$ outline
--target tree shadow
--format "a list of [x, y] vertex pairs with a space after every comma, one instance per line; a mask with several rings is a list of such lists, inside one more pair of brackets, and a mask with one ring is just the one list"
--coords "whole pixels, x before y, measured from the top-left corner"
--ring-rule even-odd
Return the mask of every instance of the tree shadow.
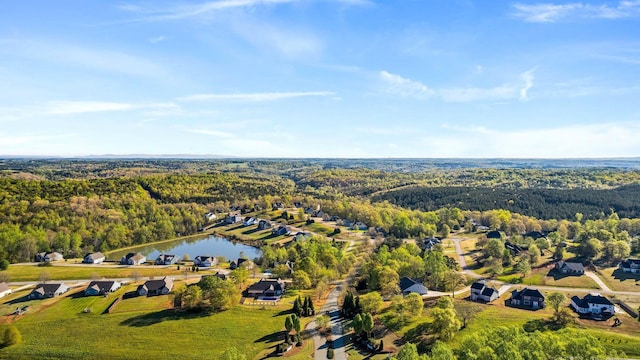
[[416, 343], [420, 341], [424, 335], [428, 335], [431, 330], [431, 322], [425, 322], [420, 324], [406, 332], [404, 339], [408, 341]]
[[277, 317], [292, 314], [293, 312], [292, 308], [287, 310], [283, 310], [273, 315], [272, 317]]
[[523, 325], [523, 329], [527, 332], [544, 331], [548, 330], [555, 331], [559, 330], [565, 327], [565, 324], [560, 324], [554, 321], [547, 319], [535, 319], [527, 322]]
[[29, 299], [28, 295], [25, 295], [25, 296], [11, 300], [11, 301], [4, 303], [7, 305], [12, 305], [21, 303], [26, 302], [32, 300], [30, 299]]
[[276, 331], [276, 332], [263, 336], [255, 340], [254, 343], [265, 342], [267, 343], [280, 342], [285, 340], [285, 332], [283, 331]]
[[172, 309], [167, 309], [156, 312], [142, 315], [127, 319], [121, 322], [120, 325], [134, 327], [144, 327], [154, 325], [166, 321], [176, 320], [193, 319], [210, 316], [212, 312], [208, 310], [196, 311], [184, 311]]

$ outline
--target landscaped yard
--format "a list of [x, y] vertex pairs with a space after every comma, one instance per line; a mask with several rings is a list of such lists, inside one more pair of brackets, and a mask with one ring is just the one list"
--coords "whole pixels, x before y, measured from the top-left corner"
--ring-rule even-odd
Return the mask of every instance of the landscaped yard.
[[590, 278], [586, 276], [558, 276], [553, 273], [549, 274], [550, 268], [539, 268], [533, 270], [530, 275], [522, 279], [520, 274], [515, 274], [499, 276], [497, 279], [508, 283], [528, 285], [551, 286], [580, 288], [599, 289], [598, 285]]
[[640, 274], [626, 273], [616, 267], [607, 268], [598, 270], [600, 277], [605, 283], [609, 287], [613, 290], [618, 291], [640, 291]]
[[116, 267], [108, 267], [99, 265], [75, 266], [68, 266], [56, 265], [44, 267], [40, 267], [36, 265], [12, 265], [2, 273], [7, 275], [12, 282], [27, 281], [37, 281], [42, 273], [47, 274], [50, 280], [65, 280], [88, 279], [99, 277], [108, 278], [130, 278], [135, 271], [139, 277], [149, 277], [151, 276], [160, 277], [168, 275], [179, 275], [183, 274], [181, 271], [177, 270], [177, 266], [170, 266], [165, 268], [152, 266], [131, 268], [126, 266]]
[[[210, 359], [218, 357], [227, 348], [235, 346], [250, 359], [261, 353], [265, 354], [282, 340], [282, 330], [286, 313], [289, 308], [288, 299], [277, 306], [267, 308], [254, 306], [237, 306], [228, 311], [210, 315], [205, 313], [185, 313], [167, 309], [169, 296], [135, 298], [123, 300], [117, 307], [117, 312], [112, 314], [101, 314], [119, 293], [105, 297], [77, 297], [70, 295], [55, 300], [51, 306], [44, 306], [16, 321], [15, 325], [24, 336], [21, 344], [0, 350], [0, 358], [12, 359], [31, 358], [62, 359], [80, 359], [96, 357], [115, 359], [148, 358], [154, 349], [162, 349], [162, 356], [168, 358]], [[293, 359], [305, 359], [313, 351], [313, 346], [304, 346]], [[84, 313], [84, 308], [92, 308], [91, 313]], [[143, 311], [136, 310], [149, 307]]]

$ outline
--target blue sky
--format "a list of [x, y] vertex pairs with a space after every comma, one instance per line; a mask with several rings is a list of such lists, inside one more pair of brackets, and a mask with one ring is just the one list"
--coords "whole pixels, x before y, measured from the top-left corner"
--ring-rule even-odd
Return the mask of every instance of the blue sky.
[[640, 1], [527, 2], [452, 0], [230, 0], [208, 1], [23, 1], [5, 2], [0, 19], [0, 155], [209, 154], [250, 157], [594, 157], [640, 156]]

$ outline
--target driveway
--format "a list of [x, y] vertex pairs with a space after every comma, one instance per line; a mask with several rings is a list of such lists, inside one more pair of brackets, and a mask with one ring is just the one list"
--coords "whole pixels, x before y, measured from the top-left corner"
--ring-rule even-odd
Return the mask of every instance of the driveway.
[[593, 272], [589, 271], [585, 271], [585, 275], [594, 280], [603, 291], [610, 292], [612, 291], [603, 281], [598, 275]]
[[473, 271], [469, 269], [465, 258], [463, 250], [460, 243], [462, 240], [459, 238], [454, 236], [450, 239], [454, 242], [456, 250], [458, 257], [458, 261], [463, 272], [477, 279], [479, 279], [483, 278], [483, 276], [478, 274]]

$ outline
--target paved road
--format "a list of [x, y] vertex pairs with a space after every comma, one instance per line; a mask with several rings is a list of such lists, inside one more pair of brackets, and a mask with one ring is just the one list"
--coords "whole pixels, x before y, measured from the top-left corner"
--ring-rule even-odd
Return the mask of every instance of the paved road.
[[610, 292], [612, 291], [602, 280], [598, 275], [590, 271], [585, 271], [585, 275], [589, 277], [594, 280], [603, 291]]
[[456, 250], [458, 257], [458, 261], [460, 265], [460, 266], [464, 273], [478, 279], [482, 278], [484, 277], [480, 275], [469, 269], [465, 259], [463, 250], [460, 243], [461, 239], [455, 236], [451, 238], [455, 244]]

